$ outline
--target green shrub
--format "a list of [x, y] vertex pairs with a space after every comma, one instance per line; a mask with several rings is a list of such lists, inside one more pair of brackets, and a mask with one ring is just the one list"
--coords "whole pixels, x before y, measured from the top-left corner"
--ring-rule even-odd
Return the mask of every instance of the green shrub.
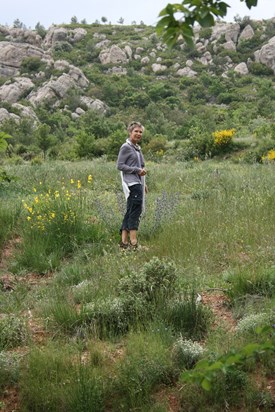
[[246, 273], [248, 272], [240, 273], [232, 276], [227, 280], [230, 282], [230, 286], [226, 293], [232, 303], [240, 302], [245, 299], [247, 295], [255, 295], [266, 296], [270, 297], [274, 295], [275, 287], [275, 272], [274, 268], [270, 268], [259, 272], [251, 273], [252, 272]]
[[0, 350], [4, 350], [13, 348], [27, 343], [29, 335], [28, 330], [26, 323], [23, 319], [13, 315], [4, 315], [4, 317], [0, 319]]
[[168, 303], [164, 314], [163, 315], [164, 320], [168, 322], [168, 323], [176, 332], [180, 332], [183, 337], [189, 339], [201, 339], [205, 337], [208, 331], [210, 324], [211, 317], [211, 313], [209, 309], [200, 303], [196, 303], [197, 295], [193, 292], [190, 294], [186, 294], [181, 298], [177, 298], [172, 300]]
[[126, 353], [123, 359], [117, 366], [117, 379], [116, 384], [118, 395], [117, 403], [115, 411], [127, 411], [142, 408], [151, 404], [151, 396], [152, 390], [158, 385], [171, 383], [172, 371], [172, 367], [168, 350], [165, 344], [162, 340], [159, 335], [148, 333], [138, 333], [130, 335], [127, 342]]
[[88, 362], [81, 365], [80, 356], [73, 347], [64, 347], [61, 349], [51, 345], [40, 349], [36, 348], [31, 351], [22, 369], [21, 378], [19, 382], [21, 390], [21, 403], [23, 411], [32, 411], [36, 412], [57, 411], [79, 412], [90, 411], [103, 411], [104, 395], [104, 391], [101, 377], [97, 370]]
[[268, 324], [274, 323], [275, 321], [275, 314], [273, 321], [271, 315], [267, 313], [258, 313], [254, 314], [251, 314], [246, 316], [237, 322], [236, 331], [237, 334], [242, 336], [247, 335], [255, 335], [256, 330], [258, 327], [262, 327]]
[[200, 344], [191, 340], [185, 339], [181, 336], [175, 343], [173, 346], [173, 358], [176, 367], [180, 369], [184, 368], [188, 369], [192, 368], [195, 364], [203, 355], [205, 350]]
[[21, 72], [34, 73], [39, 72], [39, 71], [44, 69], [46, 65], [44, 62], [42, 62], [40, 58], [35, 56], [29, 56], [31, 57], [26, 57], [22, 60], [21, 65]]
[[22, 357], [23, 356], [16, 353], [15, 353], [0, 351], [0, 372], [1, 370], [0, 377], [0, 395], [2, 390], [5, 386], [9, 386], [14, 385], [17, 383], [19, 378], [20, 364]]

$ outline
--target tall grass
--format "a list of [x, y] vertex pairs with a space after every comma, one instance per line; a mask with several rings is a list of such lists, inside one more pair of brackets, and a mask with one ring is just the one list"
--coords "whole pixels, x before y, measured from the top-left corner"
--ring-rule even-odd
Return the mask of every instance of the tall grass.
[[[268, 321], [273, 320], [275, 239], [274, 231], [275, 209], [274, 164], [251, 166], [214, 161], [165, 164], [149, 163], [148, 185], [149, 191], [146, 200], [146, 213], [140, 221], [139, 242], [149, 247], [136, 252], [121, 252], [117, 243], [124, 201], [121, 197], [121, 183], [114, 164], [100, 158], [95, 161], [74, 163], [64, 162], [45, 163], [39, 166], [20, 165], [6, 168], [16, 178], [5, 193], [5, 200], [1, 206], [3, 223], [11, 205], [26, 204], [21, 215], [11, 211], [9, 229], [3, 228], [3, 242], [16, 231], [20, 239], [7, 267], [15, 276], [16, 283], [11, 290], [1, 286], [0, 319], [8, 319], [3, 314], [24, 320], [27, 311], [45, 327], [44, 346], [38, 343], [31, 323], [26, 335], [19, 320], [12, 328], [5, 327], [6, 337], [1, 349], [19, 350], [21, 345], [31, 345], [22, 362], [16, 364], [16, 374], [9, 377], [11, 384], [20, 386], [21, 411], [90, 411], [169, 410], [170, 389], [183, 410], [214, 411], [241, 407], [245, 410], [258, 410], [266, 400], [266, 409], [272, 404], [267, 392], [252, 386], [250, 376], [262, 370], [257, 379], [268, 379], [274, 367], [269, 355], [242, 369], [237, 369], [229, 376], [220, 375], [215, 383], [216, 392], [207, 393], [189, 382], [184, 388], [178, 380], [180, 370], [192, 367], [203, 351], [214, 358], [254, 337], [253, 331], [245, 332], [251, 323], [268, 313]], [[198, 293], [210, 292], [218, 288], [242, 333], [235, 333], [215, 317], [215, 329], [211, 330], [212, 314], [205, 302], [197, 302]], [[51, 271], [51, 276], [30, 278], [29, 284], [22, 275], [30, 271], [45, 274]], [[47, 193], [52, 201], [45, 201]]]

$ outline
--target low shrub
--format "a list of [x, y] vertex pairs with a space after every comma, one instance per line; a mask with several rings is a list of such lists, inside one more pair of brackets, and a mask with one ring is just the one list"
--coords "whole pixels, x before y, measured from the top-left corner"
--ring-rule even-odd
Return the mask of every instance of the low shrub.
[[4, 350], [13, 348], [27, 343], [29, 335], [27, 326], [24, 320], [14, 315], [6, 315], [0, 319], [0, 350]]
[[189, 339], [201, 339], [205, 337], [207, 333], [210, 323], [211, 317], [211, 313], [209, 309], [200, 303], [196, 303], [196, 294], [193, 292], [180, 298], [174, 299], [169, 302], [163, 315], [165, 320], [171, 325], [176, 332], [180, 332], [184, 338]]
[[188, 369], [192, 368], [195, 364], [203, 355], [205, 351], [203, 347], [198, 343], [191, 340], [185, 339], [181, 336], [174, 344], [172, 353], [175, 364], [179, 369], [185, 368]]

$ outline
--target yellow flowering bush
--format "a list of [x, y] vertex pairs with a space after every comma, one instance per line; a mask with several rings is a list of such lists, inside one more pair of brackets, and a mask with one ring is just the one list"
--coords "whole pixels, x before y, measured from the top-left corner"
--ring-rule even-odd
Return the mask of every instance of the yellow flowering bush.
[[227, 130], [222, 130], [213, 132], [212, 135], [214, 139], [214, 142], [215, 146], [222, 147], [224, 148], [225, 147], [229, 146], [232, 141], [233, 137], [236, 132], [236, 129], [229, 129]]
[[273, 150], [269, 150], [266, 156], [262, 156], [262, 161], [274, 161], [275, 159], [275, 149], [271, 149]]
[[[60, 190], [49, 188], [46, 193], [38, 193], [37, 189], [33, 188], [34, 196], [27, 200], [23, 200], [23, 206], [26, 214], [27, 228], [29, 230], [46, 234], [53, 237], [54, 243], [60, 238], [67, 241], [80, 229], [77, 227], [83, 223], [83, 219], [85, 200], [85, 190], [82, 189], [82, 184], [80, 180], [70, 179], [68, 186], [62, 178]], [[92, 177], [90, 174], [87, 178], [87, 184], [92, 184]]]

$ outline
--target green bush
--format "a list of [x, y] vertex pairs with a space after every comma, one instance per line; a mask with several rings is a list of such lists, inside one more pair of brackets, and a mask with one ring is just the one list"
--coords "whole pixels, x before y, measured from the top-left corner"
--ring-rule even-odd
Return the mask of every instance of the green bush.
[[203, 339], [207, 334], [211, 319], [211, 313], [209, 309], [200, 303], [196, 303], [197, 295], [193, 292], [190, 294], [186, 294], [181, 298], [174, 299], [169, 301], [166, 308], [165, 312], [163, 314], [163, 318], [176, 332], [180, 332], [183, 337], [187, 339]]
[[274, 268], [270, 268], [259, 272], [249, 272], [239, 273], [231, 276], [227, 281], [231, 283], [226, 293], [232, 303], [237, 302], [241, 302], [248, 295], [253, 295], [266, 296], [270, 297], [274, 295], [275, 291], [275, 272]]
[[173, 352], [172, 350], [173, 358], [174, 363], [175, 361], [175, 366], [180, 369], [184, 368], [188, 369], [192, 368], [199, 359], [201, 359], [205, 351], [203, 347], [198, 343], [191, 340], [185, 339], [181, 336], [175, 343], [173, 346]]
[[28, 330], [26, 323], [23, 319], [13, 315], [6, 315], [0, 319], [0, 350], [4, 350], [13, 348], [27, 343], [29, 335]]
[[0, 372], [1, 370], [0, 377], [0, 395], [2, 391], [2, 390], [5, 386], [9, 386], [14, 385], [18, 382], [20, 369], [20, 365], [22, 357], [23, 356], [16, 353], [1, 351], [0, 352]]

